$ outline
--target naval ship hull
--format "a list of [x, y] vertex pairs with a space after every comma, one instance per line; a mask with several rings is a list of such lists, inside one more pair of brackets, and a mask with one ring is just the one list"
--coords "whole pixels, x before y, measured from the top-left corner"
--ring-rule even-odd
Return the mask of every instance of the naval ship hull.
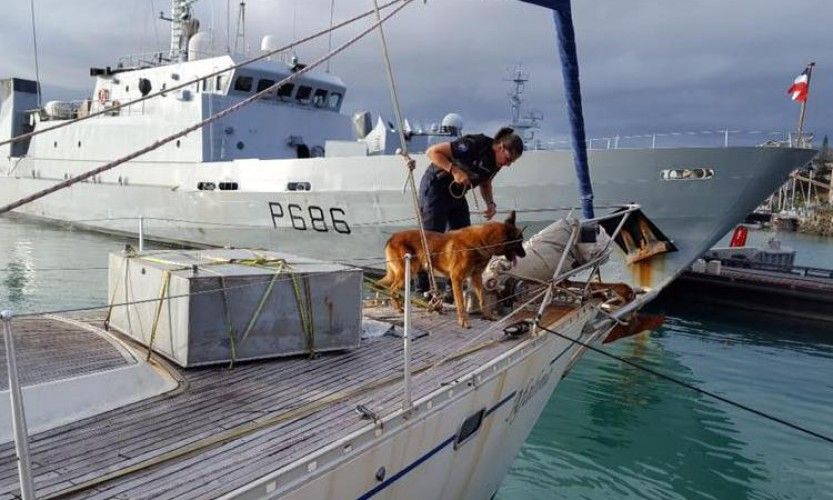
[[[415, 225], [413, 201], [405, 185], [406, 169], [402, 160], [394, 155], [292, 160], [240, 160], [205, 163], [133, 162], [24, 206], [16, 212], [39, 218], [117, 234], [138, 234], [141, 216], [145, 238], [194, 245], [264, 248], [369, 266], [382, 266], [383, 246], [392, 232]], [[743, 147], [589, 151], [597, 213], [624, 203], [637, 203], [678, 250], [651, 260], [650, 266], [633, 266], [631, 270], [619, 270], [621, 279], [641, 287], [662, 287], [739, 222], [783, 182], [790, 172], [806, 163], [815, 152], [809, 149]], [[572, 158], [568, 151], [529, 151], [516, 163], [502, 171], [493, 182], [498, 211], [517, 210], [519, 220], [536, 228], [565, 215], [578, 203]], [[13, 173], [0, 177], [0, 203], [6, 204], [98, 165], [87, 161], [13, 158]], [[424, 156], [417, 156], [416, 183], [428, 163]], [[478, 208], [469, 194], [470, 209]], [[473, 223], [483, 219], [475, 214]]]

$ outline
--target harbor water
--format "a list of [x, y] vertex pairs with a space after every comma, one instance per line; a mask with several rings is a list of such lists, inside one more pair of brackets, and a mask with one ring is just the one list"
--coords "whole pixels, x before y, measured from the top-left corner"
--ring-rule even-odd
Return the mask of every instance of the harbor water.
[[[833, 498], [833, 445], [743, 411], [591, 351], [585, 356], [557, 389], [503, 483], [497, 499], [607, 498]], [[833, 433], [833, 327], [804, 324], [691, 304], [669, 310], [666, 324], [653, 333], [604, 346], [604, 350], [829, 436]], [[0, 308], [20, 313], [102, 305], [106, 303], [106, 255], [136, 241], [0, 217]], [[783, 244], [798, 249], [796, 264], [833, 268], [833, 240], [778, 232]], [[751, 232], [751, 243], [761, 243], [776, 233]]]

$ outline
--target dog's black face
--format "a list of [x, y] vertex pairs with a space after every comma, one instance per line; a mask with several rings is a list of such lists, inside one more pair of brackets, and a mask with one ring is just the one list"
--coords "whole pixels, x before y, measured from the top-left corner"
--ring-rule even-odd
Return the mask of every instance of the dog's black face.
[[522, 258], [526, 256], [526, 253], [523, 247], [523, 232], [524, 228], [518, 228], [515, 224], [516, 216], [515, 211], [512, 211], [509, 217], [504, 221], [506, 238], [503, 255], [512, 262], [517, 258]]

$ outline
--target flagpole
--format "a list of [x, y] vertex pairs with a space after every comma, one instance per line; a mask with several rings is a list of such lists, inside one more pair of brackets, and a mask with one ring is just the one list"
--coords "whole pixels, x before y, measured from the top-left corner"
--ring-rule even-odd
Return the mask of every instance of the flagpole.
[[800, 146], [804, 144], [803, 135], [803, 130], [805, 118], [807, 101], [809, 98], [809, 90], [812, 72], [815, 62], [810, 62], [807, 66], [807, 91], [806, 96], [804, 100], [801, 104], [801, 106], [797, 133], [798, 131], [798, 143]]

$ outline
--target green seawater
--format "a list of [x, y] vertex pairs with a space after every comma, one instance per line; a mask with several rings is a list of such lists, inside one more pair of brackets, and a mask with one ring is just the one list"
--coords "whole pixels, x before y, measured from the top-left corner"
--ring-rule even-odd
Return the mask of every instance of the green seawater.
[[[736, 408], [591, 351], [559, 385], [520, 452], [495, 499], [499, 500], [568, 498], [585, 499], [637, 498], [662, 499], [833, 499], [833, 445]], [[696, 304], [666, 306], [667, 322], [657, 331], [604, 346], [606, 351], [833, 438], [833, 325], [806, 324], [770, 316]], [[800, 234], [750, 231], [749, 245], [761, 245], [773, 236], [797, 250], [797, 265], [833, 268], [833, 240]]]
[[[833, 498], [833, 445], [750, 414], [595, 353], [588, 353], [560, 384], [515, 461], [496, 498], [501, 500], [567, 498], [609, 499], [614, 498], [698, 499], [789, 498]], [[762, 316], [691, 305], [669, 310], [666, 324], [654, 333], [604, 346], [608, 351], [774, 415], [833, 436], [833, 326], [812, 326]], [[0, 217], [0, 307], [17, 313], [103, 305], [107, 303], [106, 255], [136, 241]], [[778, 234], [785, 244], [799, 249], [798, 264], [833, 268], [833, 241], [792, 234]], [[763, 242], [774, 233], [751, 232], [752, 243]]]

